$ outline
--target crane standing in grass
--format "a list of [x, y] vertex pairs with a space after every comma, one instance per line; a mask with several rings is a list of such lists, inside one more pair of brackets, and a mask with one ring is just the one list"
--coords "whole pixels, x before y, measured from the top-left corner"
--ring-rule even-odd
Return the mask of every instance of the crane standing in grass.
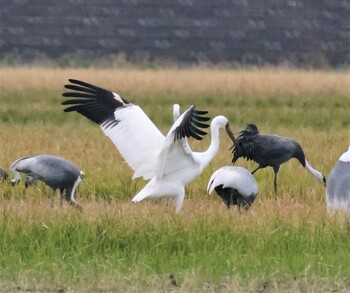
[[234, 144], [233, 149], [233, 158], [232, 160], [233, 164], [241, 157], [252, 160], [260, 165], [251, 173], [253, 174], [258, 170], [269, 166], [273, 168], [275, 176], [274, 177], [274, 187], [276, 193], [277, 191], [277, 175], [280, 165], [288, 161], [292, 158], [296, 158], [305, 169], [318, 181], [324, 185], [326, 185], [326, 181], [325, 176], [310, 165], [305, 158], [305, 155], [299, 143], [292, 139], [291, 138], [267, 134], [260, 134], [256, 125], [254, 124], [248, 124], [245, 130], [241, 131], [237, 139], [233, 139]]
[[209, 180], [207, 190], [209, 195], [214, 189], [218, 195], [227, 206], [229, 209], [231, 205], [236, 205], [240, 208], [243, 207], [247, 210], [255, 200], [258, 193], [258, 187], [254, 177], [247, 169], [241, 167], [231, 166], [224, 166], [213, 173]]
[[347, 150], [341, 155], [338, 161], [334, 167], [331, 171], [328, 177], [327, 183], [326, 196], [327, 209], [330, 211], [342, 210], [349, 214], [350, 214], [350, 145]]
[[76, 111], [99, 125], [104, 133], [110, 138], [126, 161], [134, 171], [133, 178], [142, 177], [146, 180], [150, 180], [139, 193], [135, 195], [132, 201], [137, 202], [147, 198], [176, 198], [176, 212], [180, 212], [185, 196], [185, 186], [201, 173], [218, 151], [219, 147], [219, 132], [220, 128], [229, 129], [229, 124], [227, 118], [220, 116], [215, 117], [210, 124], [211, 136], [211, 142], [207, 151], [201, 153], [192, 151], [186, 138], [190, 137], [200, 140], [207, 133], [201, 129], [210, 127], [205, 122], [211, 119], [206, 117], [207, 111], [199, 111], [193, 106], [189, 107], [181, 116], [179, 112], [179, 108], [176, 104], [173, 109], [173, 115], [174, 123], [166, 136], [161, 133], [140, 107], [119, 96], [118, 94], [79, 80], [69, 79], [71, 83], [65, 86], [70, 91], [63, 94], [68, 100], [62, 102], [63, 105], [70, 105], [63, 111], [68, 112]]
[[11, 181], [13, 185], [17, 184], [21, 178], [19, 173], [25, 173], [27, 176], [25, 182], [25, 188], [33, 184], [38, 180], [43, 182], [54, 190], [59, 189], [61, 197], [61, 208], [63, 203], [63, 198], [65, 198], [69, 204], [82, 211], [82, 207], [76, 203], [74, 196], [75, 190], [84, 177], [84, 173], [77, 168], [74, 164], [60, 157], [49, 155], [38, 155], [40, 156], [24, 157], [17, 160], [10, 166], [10, 170], [14, 173], [14, 177]]

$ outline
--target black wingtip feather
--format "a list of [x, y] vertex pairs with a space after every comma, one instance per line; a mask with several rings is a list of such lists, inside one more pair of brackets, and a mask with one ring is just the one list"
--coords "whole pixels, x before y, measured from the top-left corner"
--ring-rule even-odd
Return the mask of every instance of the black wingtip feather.
[[199, 127], [200, 128], [208, 128], [209, 126], [209, 124], [205, 124], [197, 121], [195, 120], [193, 120], [193, 124]]
[[194, 113], [200, 115], [204, 115], [208, 114], [208, 111], [204, 111], [196, 110], [194, 107]]
[[203, 116], [209, 112], [207, 111], [201, 111], [197, 110], [193, 105], [187, 112], [183, 118], [182, 122], [180, 124], [175, 130], [174, 136], [174, 140], [186, 138], [184, 137], [192, 137], [198, 140], [202, 140], [203, 136], [207, 134], [207, 132], [201, 130], [200, 128], [207, 128], [210, 126], [207, 124], [202, 123], [203, 121], [207, 121], [211, 118]]
[[112, 92], [91, 84], [75, 79], [69, 79], [70, 84], [66, 84], [64, 87], [69, 90], [61, 95], [70, 98], [60, 103], [63, 105], [69, 105], [69, 107], [65, 108], [63, 112], [73, 112], [75, 111], [98, 124], [102, 125], [107, 121], [109, 127], [118, 123], [114, 116], [114, 113], [116, 109], [124, 106], [130, 102], [118, 96]]

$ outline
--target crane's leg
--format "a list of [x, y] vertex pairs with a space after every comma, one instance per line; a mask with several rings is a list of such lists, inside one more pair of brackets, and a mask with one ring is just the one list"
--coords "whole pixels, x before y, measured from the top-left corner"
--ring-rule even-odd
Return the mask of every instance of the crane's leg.
[[230, 191], [229, 197], [226, 204], [227, 204], [227, 208], [228, 208], [232, 207], [230, 206], [233, 205], [233, 199], [234, 195], [232, 191]]
[[252, 175], [257, 171], [262, 168], [263, 168], [263, 167], [259, 165], [256, 169], [251, 172]]
[[74, 191], [76, 191], [71, 188], [66, 188], [66, 199], [69, 204], [77, 209], [81, 212], [83, 211], [82, 206], [80, 206], [80, 205], [76, 203], [74, 196]]
[[246, 210], [250, 209], [249, 208], [249, 204], [242, 196], [238, 195], [237, 200], [237, 204], [239, 211], [241, 211], [243, 207]]
[[164, 201], [167, 207], [171, 204], [172, 198], [168, 197], [163, 199], [165, 200]]
[[279, 170], [279, 166], [275, 166], [273, 167], [275, 176], [274, 177], [274, 188], [276, 194], [277, 192], [277, 174]]
[[54, 202], [56, 194], [56, 189], [53, 189], [53, 194], [52, 195], [50, 204], [51, 208], [54, 208]]
[[183, 191], [179, 194], [176, 196], [176, 206], [175, 213], [179, 213], [180, 209], [181, 210], [185, 196], [185, 191], [183, 188]]
[[25, 180], [25, 188], [27, 188], [31, 185], [35, 184], [36, 182], [36, 178], [35, 178], [31, 176], [27, 176]]
[[64, 190], [62, 187], [60, 190], [60, 208], [64, 207], [63, 206], [64, 194]]

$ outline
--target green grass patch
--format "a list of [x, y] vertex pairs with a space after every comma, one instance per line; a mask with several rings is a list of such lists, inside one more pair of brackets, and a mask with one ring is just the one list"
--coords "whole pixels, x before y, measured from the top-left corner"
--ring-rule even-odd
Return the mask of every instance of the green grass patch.
[[[225, 210], [221, 213], [206, 213], [202, 211], [192, 218], [171, 213], [161, 214], [136, 213], [116, 212], [107, 203], [96, 203], [92, 204], [97, 214], [95, 218], [87, 213], [82, 215], [68, 209], [42, 213], [30, 211], [14, 214], [6, 209], [2, 212], [0, 236], [2, 240], [0, 244], [2, 276], [9, 276], [23, 273], [29, 275], [35, 280], [43, 278], [50, 284], [58, 283], [83, 286], [93, 274], [96, 286], [99, 279], [112, 273], [133, 278], [137, 277], [149, 282], [155, 276], [163, 276], [174, 275], [186, 285], [190, 280], [191, 276], [195, 276], [195, 283], [199, 286], [202, 282], [216, 283], [238, 278], [241, 282], [249, 284], [252, 280], [258, 281], [281, 280], [288, 276], [296, 280], [313, 278], [346, 280], [350, 273], [348, 263], [350, 259], [348, 240], [350, 229], [350, 219], [332, 218], [319, 219], [318, 223], [313, 222], [315, 216], [305, 216], [296, 223], [288, 221], [283, 214], [265, 216], [264, 221], [259, 222], [252, 213], [240, 214], [235, 211]], [[43, 204], [38, 203], [39, 207], [44, 208]], [[35, 204], [30, 207], [35, 211]], [[167, 277], [162, 279], [166, 283]]]

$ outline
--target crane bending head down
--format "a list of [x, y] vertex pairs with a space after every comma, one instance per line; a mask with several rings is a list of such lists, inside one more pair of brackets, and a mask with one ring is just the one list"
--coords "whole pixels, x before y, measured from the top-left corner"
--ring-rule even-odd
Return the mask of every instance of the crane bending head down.
[[232, 152], [233, 158], [232, 160], [233, 164], [241, 157], [255, 162], [260, 165], [251, 173], [253, 174], [258, 170], [269, 166], [273, 168], [275, 174], [274, 179], [274, 188], [277, 193], [277, 174], [280, 168], [280, 165], [288, 161], [292, 158], [296, 158], [305, 169], [318, 181], [326, 187], [326, 180], [324, 175], [320, 172], [312, 167], [307, 161], [303, 150], [299, 143], [293, 139], [286, 137], [268, 134], [260, 134], [256, 125], [254, 124], [248, 124], [246, 128], [240, 132], [240, 134], [237, 139], [232, 139], [234, 143]]
[[73, 164], [69, 161], [60, 157], [49, 155], [38, 155], [40, 156], [24, 157], [17, 160], [9, 167], [13, 173], [14, 177], [11, 181], [12, 185], [17, 184], [21, 179], [20, 173], [23, 173], [27, 175], [25, 182], [25, 186], [27, 187], [39, 180], [43, 182], [54, 190], [59, 189], [61, 196], [61, 207], [63, 198], [65, 198], [69, 204], [82, 211], [82, 207], [76, 203], [74, 196], [75, 190], [84, 177], [84, 173], [81, 171]]

